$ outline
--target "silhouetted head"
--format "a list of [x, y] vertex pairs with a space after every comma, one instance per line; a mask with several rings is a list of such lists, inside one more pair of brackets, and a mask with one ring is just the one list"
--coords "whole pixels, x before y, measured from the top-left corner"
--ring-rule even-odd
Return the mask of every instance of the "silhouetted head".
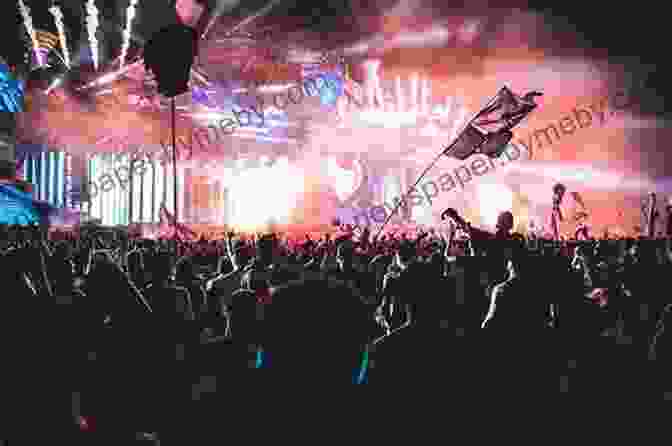
[[515, 274], [517, 277], [528, 273], [530, 266], [530, 255], [523, 243], [516, 240], [511, 241], [507, 241], [504, 253], [507, 264], [507, 269], [510, 274]]
[[231, 296], [231, 319], [232, 325], [231, 329], [234, 343], [242, 345], [249, 344], [253, 345], [259, 343], [261, 339], [263, 316], [263, 306], [257, 303], [256, 293], [253, 290], [241, 289], [234, 292]]
[[152, 280], [154, 283], [158, 283], [167, 281], [174, 280], [176, 273], [175, 263], [171, 254], [166, 252], [159, 252], [152, 260], [151, 264]]
[[396, 257], [397, 261], [401, 264], [406, 264], [410, 262], [416, 258], [417, 250], [414, 243], [410, 241], [402, 241], [397, 252]]
[[371, 317], [367, 308], [345, 285], [332, 284], [322, 280], [308, 280], [300, 283], [295, 282], [279, 288], [273, 294], [272, 303], [264, 308], [264, 326], [265, 338], [263, 343], [271, 355], [271, 373], [282, 381], [303, 383], [310, 382], [319, 384], [332, 382], [351, 383], [353, 374], [358, 364], [361, 352], [368, 339], [367, 329]]
[[509, 232], [513, 229], [514, 225], [514, 219], [513, 214], [509, 211], [504, 211], [499, 214], [496, 225], [497, 230], [503, 232]]
[[277, 253], [279, 248], [279, 243], [274, 233], [260, 237], [257, 243], [257, 258], [262, 264], [267, 265], [272, 264]]
[[179, 259], [176, 265], [176, 278], [179, 282], [186, 283], [190, 282], [196, 278], [195, 270], [193, 261], [189, 257], [184, 257]]
[[338, 245], [336, 258], [340, 268], [342, 269], [345, 267], [352, 265], [354, 257], [354, 246], [351, 240], [345, 240]]

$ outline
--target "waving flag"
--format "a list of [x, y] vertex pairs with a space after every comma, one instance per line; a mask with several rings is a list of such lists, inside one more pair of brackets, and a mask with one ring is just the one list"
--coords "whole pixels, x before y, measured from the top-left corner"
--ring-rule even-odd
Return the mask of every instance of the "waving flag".
[[167, 210], [165, 203], [161, 205], [159, 214], [160, 226], [160, 232], [163, 237], [174, 237], [184, 239], [197, 239], [198, 235], [187, 227], [177, 222], [174, 216]]
[[474, 121], [474, 125], [486, 131], [497, 131], [505, 129], [510, 130], [518, 124], [531, 112], [539, 105], [534, 102], [534, 97], [543, 95], [542, 93], [534, 91], [528, 93], [523, 97], [517, 95], [510, 91], [507, 87], [503, 87], [499, 92], [494, 102], [481, 111]]
[[528, 93], [522, 97], [511, 92], [507, 87], [503, 87], [491, 102], [477, 114], [449, 147], [444, 150], [444, 155], [463, 160], [475, 153], [482, 153], [492, 158], [499, 157], [514, 136], [511, 130], [537, 107], [534, 98], [543, 94], [535, 91]]

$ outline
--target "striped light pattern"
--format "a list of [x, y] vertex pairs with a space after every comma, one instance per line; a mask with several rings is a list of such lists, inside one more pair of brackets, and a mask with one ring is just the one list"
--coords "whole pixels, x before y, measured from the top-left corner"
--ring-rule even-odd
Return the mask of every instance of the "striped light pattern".
[[66, 153], [64, 163], [64, 176], [63, 187], [65, 195], [64, 200], [64, 207], [69, 208], [73, 208], [72, 192], [73, 194], [72, 171], [72, 156]]
[[66, 196], [66, 181], [65, 177], [66, 169], [66, 160], [67, 154], [63, 152], [50, 151], [28, 154], [23, 165], [23, 175], [26, 180], [33, 185], [33, 196], [36, 200], [47, 202], [55, 207], [65, 207], [67, 203]]
[[[94, 192], [91, 200], [90, 213], [92, 218], [101, 219], [103, 225], [125, 225], [133, 223], [159, 223], [159, 210], [164, 201], [168, 210], [172, 213], [173, 195], [173, 181], [172, 168], [167, 168], [159, 163], [144, 162], [144, 174], [139, 168], [127, 179], [131, 164], [131, 159], [128, 155], [110, 154], [98, 154], [91, 157], [88, 164], [88, 171], [89, 181], [95, 185], [90, 187]], [[181, 189], [181, 176], [178, 170], [178, 189]]]

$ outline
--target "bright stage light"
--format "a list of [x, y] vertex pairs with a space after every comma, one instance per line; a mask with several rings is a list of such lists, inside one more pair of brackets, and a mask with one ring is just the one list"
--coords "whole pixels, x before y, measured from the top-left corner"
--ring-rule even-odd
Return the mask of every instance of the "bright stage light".
[[61, 76], [53, 80], [52, 82], [44, 93], [48, 95], [49, 94], [56, 88], [62, 85], [65, 79]]
[[329, 157], [327, 168], [328, 175], [332, 178], [334, 188], [338, 197], [342, 201], [344, 201], [351, 196], [356, 186], [356, 172], [352, 170], [344, 169], [339, 166], [335, 157]]
[[477, 186], [477, 191], [479, 203], [480, 213], [485, 225], [491, 227], [495, 227], [499, 213], [505, 211], [512, 211], [514, 197], [511, 189], [504, 185], [498, 184], [481, 184]]
[[232, 192], [234, 204], [234, 211], [232, 217], [232, 225], [239, 229], [252, 231], [262, 229], [271, 222], [280, 223], [287, 223], [298, 202], [299, 197], [304, 188], [303, 175], [295, 168], [285, 162], [280, 161], [272, 166], [248, 169], [241, 173], [234, 181]]
[[411, 126], [416, 124], [418, 119], [418, 113], [410, 111], [411, 112], [387, 112], [375, 110], [366, 110], [353, 115], [358, 120], [363, 124], [397, 128], [404, 126]]

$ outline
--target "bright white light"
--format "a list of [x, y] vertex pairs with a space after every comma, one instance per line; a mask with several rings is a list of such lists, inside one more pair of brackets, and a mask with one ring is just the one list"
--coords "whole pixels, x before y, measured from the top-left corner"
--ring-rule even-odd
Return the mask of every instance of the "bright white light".
[[495, 227], [499, 213], [512, 210], [514, 197], [511, 189], [506, 186], [499, 184], [478, 184], [477, 189], [481, 218], [482, 217], [486, 226]]
[[365, 70], [365, 77], [364, 84], [367, 102], [367, 106], [372, 108], [379, 107], [383, 107], [383, 95], [380, 80], [379, 70], [381, 65], [381, 60], [370, 59], [363, 63]]
[[423, 32], [407, 32], [401, 33], [386, 42], [386, 47], [426, 47], [442, 45], [446, 43], [454, 33], [442, 26], [435, 26]]
[[256, 230], [262, 228], [272, 221], [279, 223], [284, 223], [288, 222], [292, 212], [297, 206], [298, 199], [303, 190], [303, 177], [297, 169], [289, 166], [285, 158], [285, 162], [280, 161], [274, 165], [244, 170], [235, 180], [232, 189], [234, 208], [232, 223], [236, 228], [246, 230]]
[[341, 168], [334, 157], [328, 157], [327, 173], [331, 180], [337, 195], [341, 201], [345, 200], [351, 195], [355, 188], [356, 184], [356, 174], [354, 171]]
[[[444, 26], [436, 26], [423, 31], [403, 31], [391, 37], [379, 34], [361, 41], [343, 50], [344, 54], [353, 55], [367, 53], [374, 49], [379, 51], [396, 48], [431, 47], [442, 46], [455, 34], [455, 30], [451, 30]], [[466, 38], [472, 36], [467, 32], [475, 32], [470, 28], [461, 31], [461, 35], [464, 34]]]
[[87, 31], [95, 70], [97, 71], [99, 66], [99, 44], [96, 36], [96, 32], [99, 25], [98, 14], [99, 12], [95, 4], [95, 0], [88, 0], [86, 4], [87, 18], [86, 17]]
[[[416, 126], [419, 118], [430, 117], [441, 122], [441, 127], [446, 128], [446, 136], [450, 139], [454, 138], [463, 128], [469, 117], [469, 110], [453, 97], [445, 97], [445, 104], [432, 104], [432, 94], [431, 85], [428, 78], [421, 78], [418, 73], [412, 73], [409, 79], [396, 78], [394, 91], [392, 100], [385, 103], [382, 108], [371, 108], [352, 110], [347, 107], [347, 100], [341, 96], [338, 112], [342, 119], [347, 111], [354, 124], [359, 124], [392, 128], [398, 128], [406, 126]], [[361, 102], [365, 96], [371, 97], [376, 95], [375, 82], [376, 84], [375, 64], [371, 62], [368, 67], [375, 73], [369, 73], [372, 80], [368, 81], [370, 85], [364, 87], [367, 91], [366, 95], [361, 95], [362, 87], [355, 83], [351, 86], [346, 85], [346, 91], [358, 98], [357, 102]], [[423, 130], [426, 136], [442, 135], [438, 127], [431, 125]], [[402, 84], [409, 85], [408, 91], [402, 88]]]
[[285, 84], [271, 84], [260, 86], [254, 89], [246, 88], [241, 88], [233, 89], [232, 93], [237, 94], [249, 93], [253, 92], [264, 93], [276, 94], [285, 92], [291, 88], [298, 85], [295, 83], [287, 83]]
[[357, 119], [365, 124], [376, 125], [393, 128], [398, 128], [402, 126], [415, 125], [417, 121], [418, 114], [414, 112], [389, 112], [370, 110], [362, 111], [353, 115]]
[[420, 131], [421, 136], [430, 137], [438, 137], [440, 134], [440, 130], [436, 124], [430, 121], [427, 125], [423, 127]]
[[135, 14], [136, 6], [139, 0], [130, 0], [129, 5], [126, 10], [126, 25], [123, 32], [123, 38], [120, 59], [120, 67], [123, 68], [125, 64], [127, 53], [130, 46], [131, 32], [132, 24]]
[[63, 14], [61, 10], [57, 5], [53, 5], [49, 10], [54, 17], [55, 22], [59, 35], [59, 39], [61, 47], [63, 54], [63, 58], [67, 68], [70, 69], [71, 67], [70, 61], [69, 50], [67, 44], [67, 37], [65, 32], [65, 28], [63, 20]]
[[232, 119], [236, 117], [232, 113], [210, 112], [204, 112], [202, 113], [190, 113], [189, 116], [194, 119], [202, 121], [217, 122], [223, 119]]
[[37, 39], [36, 31], [33, 25], [32, 17], [30, 12], [30, 8], [25, 4], [23, 0], [18, 0], [18, 5], [23, 19], [24, 25], [31, 40], [33, 46], [33, 50], [39, 66], [44, 66], [44, 58], [42, 54], [38, 51], [39, 47], [39, 43]]
[[62, 85], [63, 81], [63, 77], [59, 77], [55, 79], [54, 79], [45, 92], [47, 95], [54, 89]]
[[77, 88], [77, 91], [82, 91], [94, 87], [103, 85], [114, 81], [132, 69], [141, 65], [143, 61], [138, 61], [130, 65], [125, 66], [123, 69], [119, 69], [113, 72], [104, 75], [84, 85]]

